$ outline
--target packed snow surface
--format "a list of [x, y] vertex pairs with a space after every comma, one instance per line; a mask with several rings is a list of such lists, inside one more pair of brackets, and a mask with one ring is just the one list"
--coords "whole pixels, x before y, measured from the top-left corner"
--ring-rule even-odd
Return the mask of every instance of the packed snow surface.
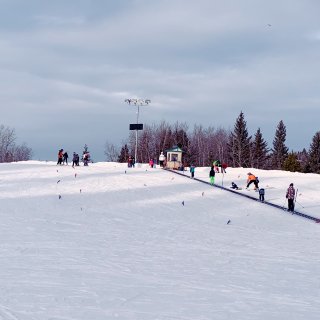
[[[104, 320], [108, 319], [131, 320], [227, 320], [320, 319], [320, 249], [320, 224], [266, 205], [190, 179], [188, 170], [183, 177], [159, 168], [152, 169], [145, 165], [128, 169], [125, 164], [109, 163], [98, 163], [85, 167], [58, 166], [53, 162], [29, 161], [0, 165], [0, 320]], [[216, 184], [228, 187], [233, 181], [244, 189], [248, 170], [260, 177], [260, 186], [266, 189], [265, 200], [287, 207], [285, 193], [290, 182], [299, 190], [295, 209], [320, 218], [320, 175], [237, 168], [228, 168], [226, 174], [216, 173]], [[209, 168], [196, 168], [195, 177], [208, 182]], [[258, 197], [256, 191], [238, 191]]]

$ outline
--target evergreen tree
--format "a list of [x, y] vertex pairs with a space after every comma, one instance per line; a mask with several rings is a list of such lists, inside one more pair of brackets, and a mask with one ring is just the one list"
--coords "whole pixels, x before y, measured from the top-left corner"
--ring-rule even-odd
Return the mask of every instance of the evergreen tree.
[[298, 159], [297, 154], [292, 151], [288, 156], [286, 159], [283, 164], [283, 168], [285, 171], [296, 172], [300, 172], [302, 171], [302, 167]]
[[311, 143], [309, 151], [309, 155], [308, 166], [309, 172], [318, 173], [320, 173], [320, 131], [318, 131], [314, 136]]
[[286, 128], [282, 120], [281, 120], [278, 125], [275, 133], [275, 137], [273, 141], [272, 160], [272, 165], [274, 169], [281, 169], [283, 168], [283, 164], [288, 155], [288, 149], [285, 144], [286, 138]]
[[252, 156], [251, 154], [252, 160], [252, 166], [256, 168], [261, 169], [267, 168], [268, 162], [267, 164], [268, 157], [269, 159], [268, 153], [269, 151], [267, 147], [267, 142], [263, 139], [262, 134], [260, 129], [259, 127], [255, 135], [254, 140], [252, 144]]
[[230, 135], [229, 139], [228, 148], [231, 162], [232, 162], [234, 167], [246, 167], [250, 166], [250, 146], [251, 136], [248, 135], [247, 125], [242, 110], [235, 123], [234, 130]]
[[302, 171], [306, 173], [306, 172], [310, 172], [310, 169], [308, 169], [308, 162], [309, 156], [307, 151], [304, 147], [303, 150], [296, 153], [297, 157], [297, 159], [299, 162], [302, 168]]
[[129, 150], [127, 146], [127, 144], [125, 144], [121, 149], [118, 159], [118, 162], [121, 163], [126, 163], [128, 161], [129, 155]]

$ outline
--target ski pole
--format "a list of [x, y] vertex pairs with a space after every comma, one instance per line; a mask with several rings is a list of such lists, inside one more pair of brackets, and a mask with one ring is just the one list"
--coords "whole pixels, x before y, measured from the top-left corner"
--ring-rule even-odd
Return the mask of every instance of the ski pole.
[[298, 188], [297, 188], [294, 201], [294, 208], [295, 206], [295, 205], [298, 193]]
[[300, 203], [298, 201], [294, 201], [301, 206], [303, 208], [305, 207]]

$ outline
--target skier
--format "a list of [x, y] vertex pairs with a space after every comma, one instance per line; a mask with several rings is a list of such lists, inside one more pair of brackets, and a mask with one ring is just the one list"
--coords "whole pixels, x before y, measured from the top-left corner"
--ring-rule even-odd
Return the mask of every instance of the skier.
[[152, 158], [151, 160], [150, 158], [149, 163], [150, 168], [153, 168], [154, 164], [154, 160]]
[[212, 165], [210, 172], [209, 171], [210, 183], [212, 185], [214, 185], [215, 175], [214, 165], [213, 167]]
[[259, 191], [259, 200], [262, 202], [264, 202], [265, 189], [264, 188], [260, 188]]
[[194, 177], [195, 170], [195, 166], [192, 164], [190, 167], [191, 179], [195, 178]]
[[72, 164], [72, 168], [73, 167], [77, 165], [77, 156], [76, 152], [73, 152], [73, 157], [72, 162], [73, 160]]
[[84, 152], [83, 154], [83, 158], [84, 166], [88, 166], [88, 163], [90, 159], [90, 154], [88, 152]]
[[63, 157], [63, 165], [65, 162], [67, 166], [68, 164], [68, 153], [66, 152], [64, 152]]
[[222, 173], [226, 173], [227, 164], [226, 163], [222, 163], [221, 166], [221, 171]]
[[77, 152], [76, 154], [76, 166], [79, 166], [80, 158], [79, 154]]
[[63, 157], [63, 149], [60, 149], [58, 152], [58, 160], [57, 165], [60, 164], [58, 165], [62, 165]]
[[295, 190], [293, 184], [294, 183], [290, 183], [290, 184], [287, 190], [286, 197], [288, 200], [288, 211], [294, 212], [294, 204], [295, 194]]
[[131, 168], [132, 166], [132, 158], [133, 157], [129, 156], [128, 161], [128, 168]]
[[237, 183], [236, 185], [233, 181], [230, 188], [237, 190], [239, 190], [239, 187], [237, 185]]
[[255, 175], [254, 175], [250, 172], [246, 175], [248, 175], [247, 184], [246, 190], [247, 189], [248, 189], [250, 185], [251, 184], [253, 183], [255, 185], [254, 190], [255, 190], [259, 189], [258, 184], [259, 180], [257, 179]]

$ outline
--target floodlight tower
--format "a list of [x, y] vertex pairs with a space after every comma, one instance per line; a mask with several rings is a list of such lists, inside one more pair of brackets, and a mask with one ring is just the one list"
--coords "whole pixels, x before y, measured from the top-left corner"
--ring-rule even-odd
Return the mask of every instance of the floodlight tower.
[[146, 106], [150, 104], [151, 102], [151, 100], [147, 99], [137, 99], [133, 98], [131, 99], [125, 99], [125, 101], [127, 104], [137, 106], [137, 115], [136, 124], [130, 124], [130, 130], [135, 130], [136, 132], [135, 151], [135, 161], [137, 164], [137, 158], [138, 140], [138, 132], [139, 130], [143, 130], [143, 124], [139, 124], [139, 118], [140, 106]]

